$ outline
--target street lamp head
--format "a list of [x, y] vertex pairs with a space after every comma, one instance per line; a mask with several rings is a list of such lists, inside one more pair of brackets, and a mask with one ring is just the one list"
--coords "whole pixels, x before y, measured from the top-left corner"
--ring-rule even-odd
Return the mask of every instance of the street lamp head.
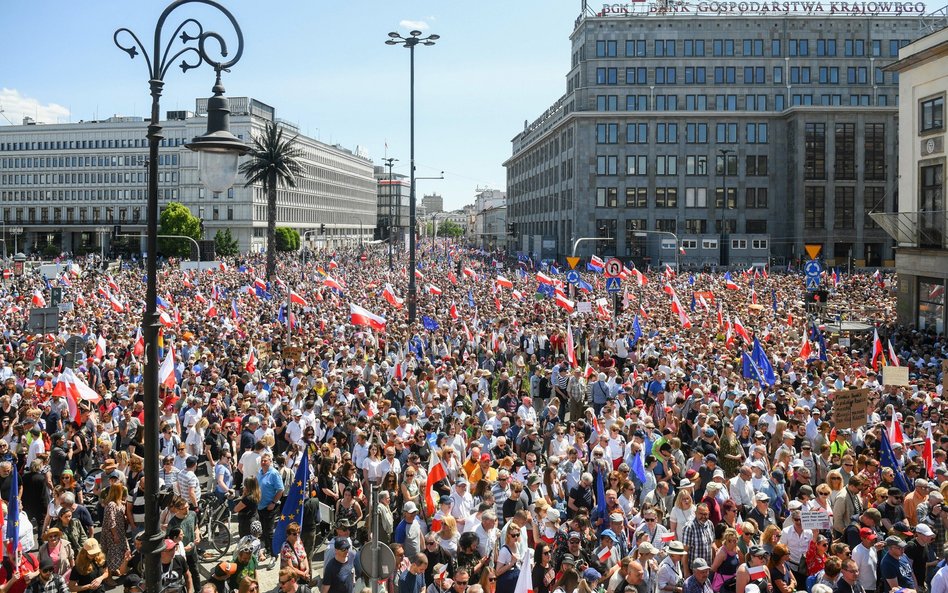
[[412, 30], [409, 34], [413, 37], [418, 37], [422, 35], [422, 32], [418, 30]]
[[424, 40], [423, 45], [428, 46], [432, 46], [436, 44], [434, 43], [436, 42], [428, 40], [430, 41], [425, 41]]
[[431, 34], [433, 35], [429, 35], [428, 40], [433, 41], [440, 39], [440, 36], [436, 34]]
[[189, 149], [200, 153], [199, 175], [201, 180], [211, 193], [220, 193], [232, 186], [236, 178], [238, 157], [250, 151], [250, 146], [229, 132], [229, 107], [220, 78], [220, 70], [218, 70], [216, 83], [213, 88], [213, 95], [208, 101], [208, 112], [207, 131], [204, 135], [196, 137], [185, 146]]
[[391, 39], [387, 40], [385, 42], [386, 45], [390, 45], [392, 46], [397, 45], [400, 43], [398, 41]]
[[402, 38], [401, 37], [401, 35], [399, 33], [395, 32], [390, 32], [389, 31], [388, 36], [394, 39]]

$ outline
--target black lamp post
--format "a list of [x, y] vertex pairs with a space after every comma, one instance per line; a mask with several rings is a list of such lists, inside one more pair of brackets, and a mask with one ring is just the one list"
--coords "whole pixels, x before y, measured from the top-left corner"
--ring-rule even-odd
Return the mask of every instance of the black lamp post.
[[415, 46], [420, 44], [428, 46], [434, 45], [440, 36], [434, 34], [422, 37], [422, 31], [412, 30], [406, 38], [396, 32], [390, 32], [385, 43], [389, 45], [402, 45], [410, 49], [410, 182], [409, 227], [410, 239], [409, 243], [408, 298], [408, 320], [411, 325], [416, 320], [417, 297], [417, 290], [415, 277], [416, 259], [415, 251], [416, 235], [416, 203], [415, 170], [414, 108], [414, 52]]
[[[159, 102], [167, 72], [175, 60], [182, 58], [178, 65], [184, 73], [205, 63], [215, 68], [216, 78], [212, 96], [208, 102], [208, 125], [206, 134], [194, 139], [187, 147], [200, 153], [201, 179], [211, 192], [220, 192], [231, 186], [236, 178], [238, 157], [249, 150], [249, 146], [228, 132], [229, 110], [219, 75], [239, 61], [243, 50], [242, 32], [233, 15], [215, 0], [175, 0], [161, 14], [156, 25], [151, 54], [133, 31], [123, 27], [113, 34], [114, 43], [133, 58], [141, 52], [147, 64], [152, 101], [150, 120], [147, 133], [149, 145], [146, 241], [146, 294], [142, 328], [146, 348], [143, 380], [144, 428], [145, 523], [144, 536], [145, 581], [149, 590], [160, 591], [160, 552], [163, 536], [160, 532], [158, 498], [158, 425], [159, 419], [158, 346], [159, 317], [157, 313], [157, 265], [156, 260], [159, 210], [158, 197], [158, 148], [163, 137], [160, 123]], [[208, 55], [206, 45], [209, 40], [215, 42], [222, 58], [229, 56], [226, 44], [221, 34], [206, 30], [195, 18], [186, 18], [176, 27], [170, 38], [163, 43], [162, 31], [168, 17], [177, 7], [192, 3], [205, 4], [223, 13], [234, 27], [237, 38], [237, 47], [233, 58], [227, 61], [216, 61]], [[182, 40], [183, 48], [171, 48], [176, 38]]]
[[393, 180], [393, 171], [394, 163], [399, 160], [391, 157], [383, 159], [388, 170], [389, 218], [389, 236], [388, 234], [389, 244], [388, 256], [389, 262], [389, 272], [393, 271], [394, 232], [396, 225], [395, 218], [396, 214], [400, 217], [400, 211], [395, 210], [395, 198]]

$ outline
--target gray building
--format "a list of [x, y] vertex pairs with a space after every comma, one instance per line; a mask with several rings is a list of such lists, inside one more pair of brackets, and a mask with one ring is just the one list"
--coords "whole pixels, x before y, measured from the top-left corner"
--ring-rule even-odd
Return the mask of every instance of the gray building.
[[428, 194], [423, 196], [421, 203], [426, 214], [430, 214], [442, 212], [444, 211], [443, 202], [443, 198], [440, 194], [434, 193], [432, 194]]
[[566, 77], [566, 93], [512, 139], [512, 155], [506, 162], [508, 215], [516, 234], [511, 251], [538, 253], [538, 241], [554, 243], [557, 255], [568, 255], [576, 238], [598, 237], [603, 240], [580, 243], [577, 254], [615, 255], [652, 264], [673, 263], [676, 240], [681, 266], [778, 264], [805, 259], [805, 245], [818, 245], [830, 265], [852, 256], [857, 265], [892, 265], [892, 241], [867, 213], [893, 210], [897, 194], [897, 135], [898, 76], [883, 67], [898, 59], [898, 49], [919, 35], [919, 16], [833, 14], [835, 5], [817, 3], [810, 13], [724, 13], [727, 3], [639, 4], [604, 6], [604, 13], [580, 15], [571, 37], [571, 61]]
[[377, 181], [377, 196], [378, 202], [376, 239], [387, 241], [391, 235], [396, 244], [401, 244], [409, 226], [410, 214], [410, 179], [406, 176], [392, 172], [391, 177], [386, 166], [375, 166], [375, 177]]
[[[46, 125], [25, 121], [24, 125], [0, 127], [0, 212], [6, 228], [17, 229], [16, 248], [22, 251], [99, 252], [117, 224], [123, 234], [144, 234], [145, 225], [147, 180], [147, 123], [140, 117], [113, 117], [106, 120]], [[317, 230], [307, 236], [308, 244], [334, 246], [371, 236], [376, 225], [377, 195], [371, 159], [337, 145], [328, 145], [299, 133], [298, 140], [304, 172], [295, 187], [278, 189], [277, 225], [291, 227], [301, 232]], [[205, 237], [211, 240], [220, 229], [229, 228], [242, 251], [263, 251], [266, 246], [266, 197], [261, 185], [246, 187], [239, 180], [226, 193], [208, 195], [198, 177], [198, 156], [183, 145], [206, 131], [206, 99], [197, 99], [195, 111], [167, 112], [159, 154], [159, 207], [173, 201], [182, 203], [204, 221]], [[231, 131], [245, 141], [262, 132], [267, 122], [276, 121], [292, 135], [299, 132], [291, 123], [277, 120], [275, 108], [248, 97], [229, 97]], [[318, 231], [325, 224], [325, 234]]]

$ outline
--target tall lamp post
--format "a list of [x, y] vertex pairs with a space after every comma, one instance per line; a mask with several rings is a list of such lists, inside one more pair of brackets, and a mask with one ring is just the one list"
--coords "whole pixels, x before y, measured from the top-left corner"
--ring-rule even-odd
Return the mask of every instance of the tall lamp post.
[[415, 277], [416, 259], [416, 199], [415, 176], [414, 97], [414, 49], [418, 45], [432, 46], [441, 36], [434, 34], [422, 38], [422, 31], [412, 30], [407, 38], [396, 32], [389, 32], [389, 38], [384, 42], [388, 45], [402, 45], [410, 50], [410, 170], [409, 227], [410, 238], [409, 245], [409, 266], [408, 277], [409, 281], [408, 294], [408, 320], [410, 324], [414, 323], [416, 318], [417, 298], [417, 289]]
[[389, 248], [388, 252], [389, 268], [389, 272], [393, 271], [394, 234], [395, 224], [395, 215], [400, 216], [400, 211], [395, 211], [395, 199], [393, 179], [393, 171], [394, 163], [399, 160], [391, 157], [383, 159], [388, 170], [389, 224], [389, 233], [388, 237]]
[[[147, 132], [149, 147], [146, 240], [146, 299], [142, 325], [145, 344], [145, 366], [143, 375], [145, 508], [144, 539], [145, 581], [150, 589], [160, 590], [160, 552], [163, 536], [160, 531], [158, 497], [158, 424], [159, 420], [158, 343], [159, 319], [157, 312], [157, 248], [159, 207], [158, 200], [158, 152], [162, 134], [159, 103], [165, 76], [176, 60], [182, 58], [178, 66], [185, 72], [206, 63], [214, 68], [216, 76], [212, 97], [208, 100], [207, 134], [195, 138], [187, 147], [200, 153], [200, 178], [211, 192], [222, 192], [232, 185], [236, 178], [238, 157], [248, 151], [250, 147], [229, 132], [229, 110], [221, 80], [221, 72], [227, 70], [239, 61], [243, 51], [242, 31], [233, 15], [215, 0], [176, 0], [166, 7], [157, 20], [151, 54], [134, 32], [127, 28], [120, 28], [113, 35], [113, 42], [133, 59], [141, 52], [148, 70], [151, 102], [151, 116]], [[214, 60], [207, 52], [207, 41], [214, 42], [222, 59], [227, 57], [229, 52], [224, 38], [216, 32], [206, 30], [196, 18], [186, 18], [175, 28], [170, 38], [163, 42], [162, 33], [166, 20], [177, 8], [192, 3], [208, 5], [223, 14], [233, 26], [237, 37], [236, 51], [229, 61]], [[171, 47], [178, 38], [184, 47]]]

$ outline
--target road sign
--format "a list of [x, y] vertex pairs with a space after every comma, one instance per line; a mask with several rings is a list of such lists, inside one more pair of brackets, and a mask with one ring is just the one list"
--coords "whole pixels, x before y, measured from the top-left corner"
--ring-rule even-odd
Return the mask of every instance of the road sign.
[[608, 278], [614, 278], [619, 277], [623, 269], [623, 265], [621, 261], [617, 258], [611, 258], [605, 262], [604, 271], [604, 275]]
[[567, 262], [570, 268], [571, 269], [575, 269], [580, 260], [580, 257], [566, 257]]
[[805, 250], [806, 252], [812, 260], [817, 258], [822, 248], [822, 244], [805, 244]]
[[574, 270], [570, 270], [566, 276], [567, 281], [571, 284], [577, 284], [580, 280], [579, 273]]
[[805, 281], [807, 291], [808, 290], [814, 291], [819, 289], [820, 284], [819, 277], [806, 276]]
[[617, 293], [621, 291], [621, 279], [617, 277], [607, 277], [605, 285], [607, 292], [612, 293]]
[[813, 259], [808, 261], [804, 264], [804, 271], [807, 276], [819, 277], [822, 272], [822, 266], [818, 260]]
[[73, 336], [67, 340], [61, 353], [63, 357], [65, 366], [70, 368], [74, 367], [77, 359], [82, 359], [85, 346], [87, 341], [80, 336]]
[[57, 333], [59, 330], [59, 311], [58, 307], [51, 307], [47, 308], [32, 308], [29, 315], [28, 328], [32, 334], [40, 334]]

